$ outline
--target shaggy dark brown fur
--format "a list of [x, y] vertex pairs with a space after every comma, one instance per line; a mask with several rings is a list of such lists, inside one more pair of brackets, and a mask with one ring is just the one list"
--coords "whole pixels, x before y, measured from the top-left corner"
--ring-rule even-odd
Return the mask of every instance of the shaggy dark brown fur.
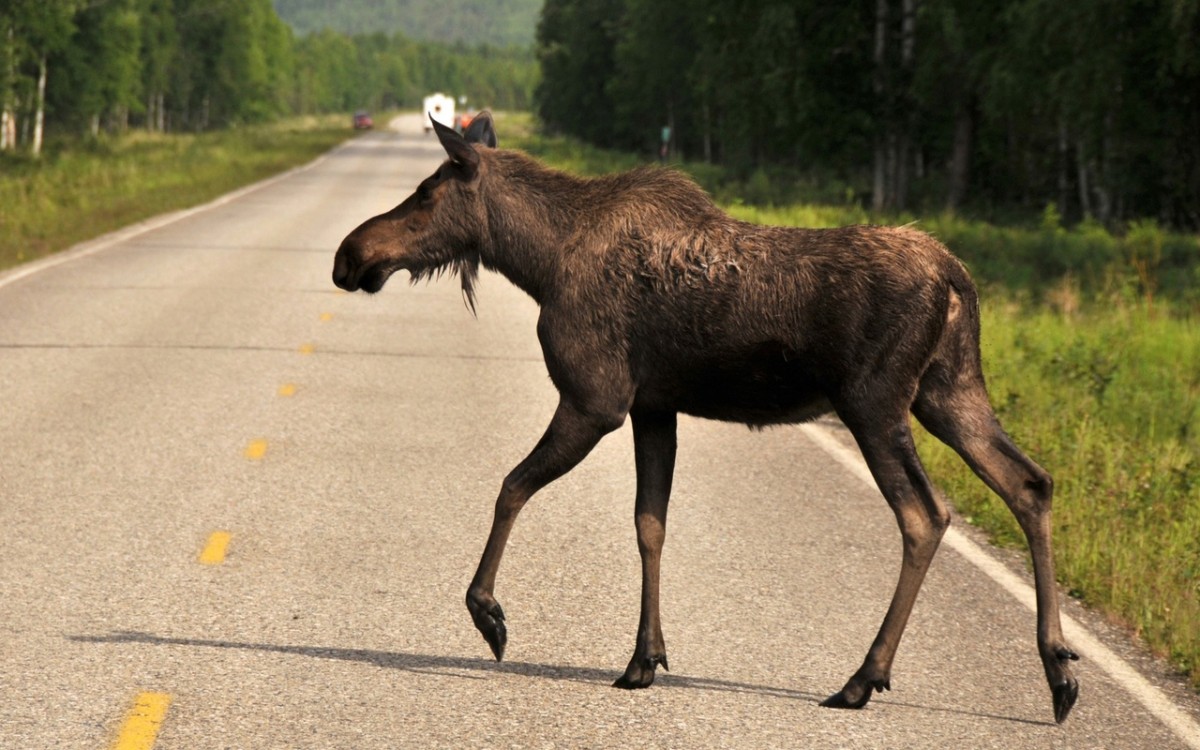
[[852, 432], [901, 529], [904, 545], [900, 578], [890, 608], [862, 665], [824, 706], [862, 707], [874, 692], [890, 688], [891, 665], [916, 595], [951, 516], [921, 467], [910, 433], [909, 412], [959, 453], [1012, 510], [1030, 540], [1038, 598], [1038, 645], [1058, 721], [1064, 720], [1076, 700], [1078, 685], [1067, 664], [1077, 656], [1065, 644], [1060, 627], [1050, 535], [1051, 477], [1008, 439], [989, 405], [980, 362], [978, 299], [966, 270], [940, 243], [916, 229], [859, 226], [824, 230], [756, 226], [728, 218], [689, 178], [668, 169], [643, 169], [598, 179], [581, 179], [546, 168], [521, 153], [497, 149], [491, 118], [484, 113], [463, 137], [434, 123], [449, 159], [400, 206], [355, 228], [338, 249], [332, 278], [342, 289], [378, 292], [392, 273], [405, 268], [418, 280], [448, 270], [459, 273], [468, 304], [474, 306], [473, 284], [479, 264], [503, 274], [537, 301], [541, 309], [537, 333], [561, 403], [535, 450], [504, 479], [490, 536], [466, 599], [474, 621], [499, 660], [508, 638], [504, 615], [494, 596], [495, 578], [506, 541], [521, 507], [537, 490], [577, 465], [603, 436], [632, 418], [637, 475], [635, 524], [643, 563], [642, 609], [635, 651], [618, 687], [647, 687], [667, 658], [659, 620], [659, 563], [675, 456], [677, 413], [761, 426], [801, 422], [834, 410]]

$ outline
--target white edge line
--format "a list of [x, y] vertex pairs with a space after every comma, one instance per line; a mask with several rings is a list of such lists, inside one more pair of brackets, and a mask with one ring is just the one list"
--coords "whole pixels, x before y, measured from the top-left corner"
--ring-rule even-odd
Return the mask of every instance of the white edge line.
[[334, 153], [348, 145], [348, 141], [340, 144], [309, 162], [222, 195], [206, 203], [189, 208], [159, 215], [78, 244], [40, 259], [32, 261], [0, 273], [0, 288], [4, 287], [45, 270], [98, 253], [113, 246], [195, 215], [229, 203], [253, 192], [315, 167]]
[[[1105, 672], [1193, 750], [1200, 750], [1200, 724], [1179, 708], [1156, 687], [1073, 618], [1064, 614], [1062, 618], [1064, 635], [1086, 658]], [[949, 528], [942, 541], [992, 579], [1033, 613], [1037, 611], [1034, 588], [1014, 574], [977, 544], [953, 528]], [[814, 443], [867, 485], [877, 491], [877, 486], [866, 464], [858, 453], [846, 447], [816, 424], [805, 424], [800, 427]]]

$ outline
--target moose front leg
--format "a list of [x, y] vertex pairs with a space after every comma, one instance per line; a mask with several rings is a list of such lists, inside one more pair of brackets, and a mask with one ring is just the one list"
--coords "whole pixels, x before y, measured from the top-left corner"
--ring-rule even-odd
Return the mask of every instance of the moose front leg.
[[615, 412], [605, 415], [582, 411], [563, 399], [559, 405], [547, 430], [533, 450], [504, 480], [496, 502], [493, 524], [480, 562], [466, 595], [466, 603], [475, 625], [488, 643], [497, 661], [502, 659], [507, 640], [504, 611], [494, 597], [495, 580], [504, 549], [518, 514], [530, 497], [548, 483], [568, 472], [586, 456], [604, 435], [620, 426], [624, 418], [624, 414]]
[[641, 608], [635, 649], [625, 673], [614, 683], [615, 687], [630, 689], [647, 687], [653, 683], [657, 664], [669, 669], [659, 614], [659, 590], [661, 551], [665, 538], [665, 523], [675, 461], [677, 417], [675, 413], [635, 411], [631, 414], [634, 438], [637, 487], [635, 518], [638, 545], [642, 566]]
[[906, 417], [901, 417], [888, 429], [872, 430], [869, 422], [855, 420], [851, 414], [843, 414], [843, 419], [856, 438], [878, 487], [893, 510], [902, 534], [903, 552], [900, 576], [889, 608], [863, 663], [842, 689], [822, 702], [822, 706], [836, 708], [860, 708], [867, 704], [873, 692], [890, 690], [892, 662], [921, 586], [942, 537], [950, 522], [949, 512], [937, 496], [919, 461]]

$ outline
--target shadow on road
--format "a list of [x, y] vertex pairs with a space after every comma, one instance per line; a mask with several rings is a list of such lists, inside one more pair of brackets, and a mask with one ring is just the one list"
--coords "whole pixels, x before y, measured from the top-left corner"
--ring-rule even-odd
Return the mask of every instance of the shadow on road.
[[[610, 685], [617, 673], [612, 670], [521, 662], [496, 662], [489, 659], [400, 653], [375, 650], [283, 645], [188, 638], [166, 637], [135, 631], [117, 631], [107, 635], [93, 636], [77, 635], [67, 636], [68, 640], [80, 643], [115, 644], [141, 644], [246, 650], [363, 663], [420, 674], [432, 674], [470, 679], [486, 679], [480, 673], [491, 672], [584, 683]], [[668, 674], [660, 674], [655, 683], [659, 687], [693, 689], [769, 696], [818, 703], [827, 696], [793, 689], [698, 677]], [[949, 713], [1016, 723], [1054, 727], [1054, 723], [964, 710], [913, 704], [875, 697], [871, 703], [938, 713]]]

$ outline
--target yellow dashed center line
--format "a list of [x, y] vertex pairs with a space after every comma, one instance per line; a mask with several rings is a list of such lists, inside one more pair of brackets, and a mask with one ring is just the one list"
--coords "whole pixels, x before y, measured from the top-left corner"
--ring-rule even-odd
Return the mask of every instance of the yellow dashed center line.
[[[110, 750], [152, 750], [172, 699], [169, 694], [152, 692], [140, 693], [128, 714]], [[232, 534], [226, 531], [216, 531], [211, 533], [198, 557], [199, 563], [207, 565], [223, 564]], [[250, 440], [244, 450], [244, 456], [250, 460], [261, 460], [265, 455], [268, 447], [266, 439]], [[291, 398], [296, 392], [296, 384], [286, 383], [279, 387], [278, 396]], [[304, 343], [297, 349], [300, 354], [308, 355], [316, 351], [313, 343]], [[332, 320], [332, 313], [322, 312], [319, 319], [322, 323]]]
[[260, 460], [264, 457], [267, 450], [267, 441], [262, 439], [257, 439], [249, 442], [245, 448], [244, 454], [247, 459], [254, 460]]
[[224, 562], [227, 548], [232, 536], [230, 532], [224, 531], [215, 531], [209, 537], [204, 547], [199, 555], [198, 560], [201, 564], [210, 565], [217, 565]]
[[333, 316], [333, 314], [329, 312], [322, 312], [319, 318], [321, 322], [327, 322], [331, 320]]
[[111, 750], [151, 750], [171, 702], [171, 696], [163, 693], [146, 692], [139, 694], [133, 707], [128, 714], [117, 738], [111, 746]]

